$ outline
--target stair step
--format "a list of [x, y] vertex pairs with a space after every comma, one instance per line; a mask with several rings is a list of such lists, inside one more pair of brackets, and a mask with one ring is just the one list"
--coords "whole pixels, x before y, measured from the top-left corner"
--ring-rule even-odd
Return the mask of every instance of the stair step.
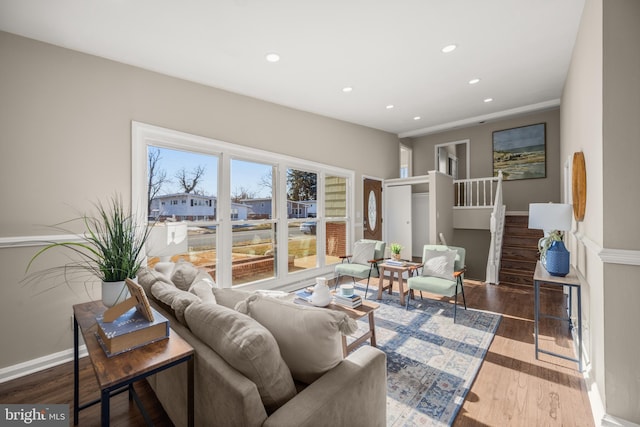
[[522, 236], [534, 237], [539, 239], [543, 236], [543, 232], [540, 230], [525, 228], [519, 226], [513, 225], [505, 225], [504, 230], [505, 234]]
[[505, 217], [505, 224], [510, 225], [517, 224], [521, 225], [525, 227], [528, 227], [528, 222], [529, 218], [528, 215], [508, 215], [506, 216]]
[[538, 259], [538, 252], [537, 248], [525, 247], [516, 246], [504, 245], [502, 249], [502, 258], [507, 259], [529, 261]]
[[516, 284], [533, 286], [533, 271], [527, 271], [508, 269], [501, 269], [499, 275], [500, 282], [506, 282]]
[[534, 236], [530, 236], [514, 235], [504, 233], [503, 239], [504, 245], [520, 246], [537, 248], [539, 238]]
[[503, 256], [501, 263], [501, 267], [505, 269], [512, 270], [518, 270], [527, 271], [533, 273], [535, 270], [537, 259], [529, 260], [504, 258]]

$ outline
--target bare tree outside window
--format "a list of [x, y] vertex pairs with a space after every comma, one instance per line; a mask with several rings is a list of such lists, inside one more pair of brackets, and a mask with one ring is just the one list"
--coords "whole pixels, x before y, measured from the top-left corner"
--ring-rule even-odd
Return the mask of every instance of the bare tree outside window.
[[147, 212], [151, 215], [151, 202], [160, 192], [164, 184], [170, 182], [167, 178], [166, 170], [160, 168], [161, 152], [159, 149], [150, 147], [148, 151], [148, 176], [147, 199]]
[[205, 171], [205, 166], [199, 165], [195, 167], [189, 172], [184, 168], [180, 169], [175, 176], [178, 181], [178, 185], [183, 191], [185, 193], [203, 194], [202, 190], [199, 192], [197, 188], [200, 181], [204, 175]]

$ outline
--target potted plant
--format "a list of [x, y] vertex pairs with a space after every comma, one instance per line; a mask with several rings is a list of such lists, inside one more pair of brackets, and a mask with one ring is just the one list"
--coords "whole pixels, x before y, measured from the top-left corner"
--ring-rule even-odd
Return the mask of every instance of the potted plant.
[[58, 267], [66, 277], [68, 273], [90, 273], [102, 281], [102, 303], [109, 307], [127, 298], [127, 289], [124, 280], [128, 278], [134, 279], [144, 259], [144, 248], [150, 229], [145, 225], [138, 224], [135, 218], [130, 211], [125, 210], [121, 197], [115, 195], [106, 205], [99, 202], [94, 204], [96, 211], [95, 216], [85, 215], [54, 226], [55, 229], [69, 233], [62, 225], [80, 221], [84, 224], [86, 231], [78, 236], [78, 240], [59, 242], [53, 242], [41, 249], [32, 257], [27, 267], [27, 272], [35, 259], [52, 249], [62, 249], [72, 252], [75, 258], [69, 263]]
[[391, 243], [390, 246], [390, 251], [392, 255], [392, 258], [396, 260], [400, 260], [400, 255], [402, 248], [402, 246], [400, 244], [396, 243]]

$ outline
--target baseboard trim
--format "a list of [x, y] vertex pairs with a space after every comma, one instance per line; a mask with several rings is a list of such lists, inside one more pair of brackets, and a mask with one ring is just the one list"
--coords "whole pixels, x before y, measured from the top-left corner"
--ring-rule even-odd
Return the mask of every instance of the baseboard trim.
[[618, 418], [612, 416], [606, 413], [601, 420], [601, 426], [606, 427], [640, 427], [640, 424], [638, 424]]
[[[68, 349], [63, 351], [55, 353], [35, 359], [4, 368], [0, 369], [0, 383], [6, 382], [53, 367], [69, 362], [73, 360], [73, 349]], [[85, 344], [79, 347], [79, 353], [80, 357], [84, 357], [88, 355]]]

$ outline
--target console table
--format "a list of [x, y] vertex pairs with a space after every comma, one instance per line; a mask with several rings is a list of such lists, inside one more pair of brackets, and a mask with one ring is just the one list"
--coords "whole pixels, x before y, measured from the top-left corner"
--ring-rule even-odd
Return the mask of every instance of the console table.
[[[96, 317], [104, 312], [107, 308], [99, 301], [93, 301], [73, 306], [74, 320], [74, 425], [78, 425], [79, 411], [95, 404], [101, 403], [101, 426], [109, 426], [110, 418], [110, 397], [129, 390], [129, 398], [135, 401], [141, 412], [147, 425], [152, 425], [149, 417], [139, 399], [133, 387], [133, 383], [161, 371], [181, 363], [187, 362], [188, 380], [187, 402], [188, 406], [188, 426], [192, 427], [194, 423], [194, 349], [176, 333], [171, 329], [169, 338], [140, 347], [108, 358], [99, 344], [96, 335], [97, 328]], [[79, 397], [79, 335], [80, 331], [85, 342], [90, 360], [92, 364], [101, 393], [101, 397], [80, 406]]]
[[[578, 363], [578, 369], [582, 373], [582, 326], [581, 303], [581, 283], [572, 265], [568, 274], [564, 277], [551, 276], [538, 260], [533, 278], [534, 280], [534, 323], [535, 349], [536, 359], [538, 359], [539, 352], [558, 357]], [[570, 330], [574, 329], [571, 321], [573, 288], [576, 290], [577, 298], [577, 325], [578, 357], [574, 358], [563, 355], [539, 348], [539, 322], [540, 318], [550, 318], [562, 321], [568, 321]], [[564, 290], [565, 286], [569, 288], [568, 301], [568, 313], [567, 317], [561, 317], [548, 314], [540, 313], [540, 286], [542, 283], [559, 286]]]

